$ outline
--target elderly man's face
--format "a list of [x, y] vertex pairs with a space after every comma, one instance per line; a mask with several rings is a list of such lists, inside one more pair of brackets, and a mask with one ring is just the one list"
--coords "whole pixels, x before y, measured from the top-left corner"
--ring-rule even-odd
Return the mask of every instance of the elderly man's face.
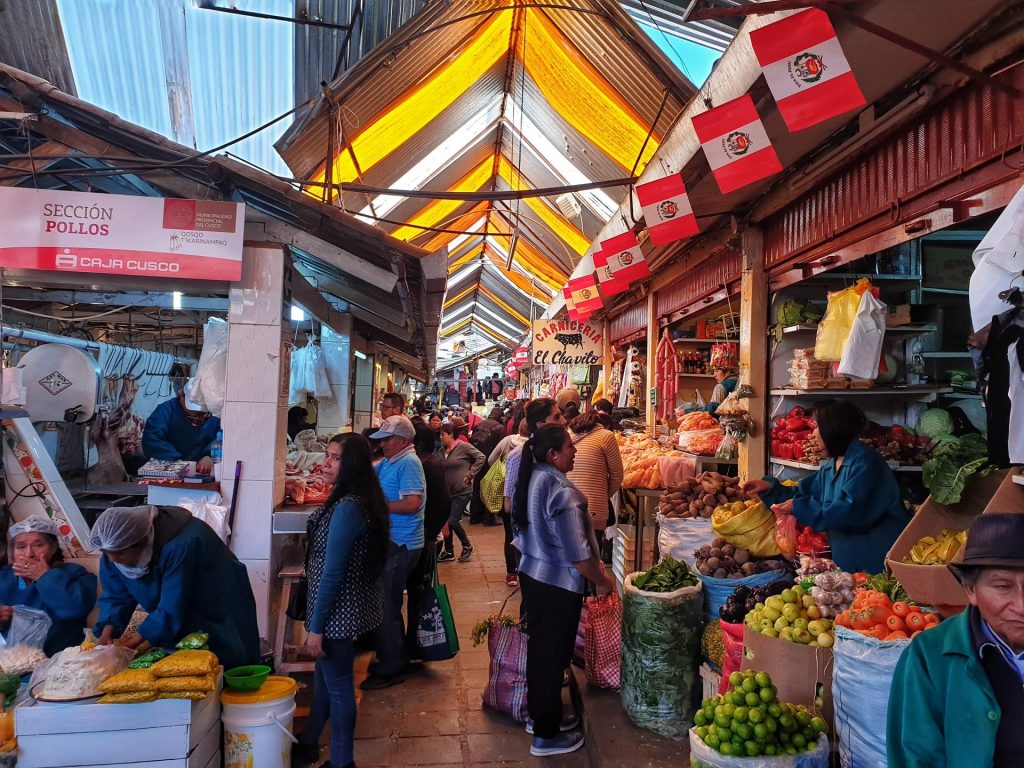
[[396, 455], [410, 445], [411, 441], [406, 438], [398, 436], [389, 436], [381, 439], [380, 444], [384, 457], [389, 459]]
[[975, 606], [994, 631], [999, 634], [1016, 653], [1024, 652], [1024, 568], [1006, 568], [986, 567], [981, 569], [974, 586], [964, 585], [971, 604]]

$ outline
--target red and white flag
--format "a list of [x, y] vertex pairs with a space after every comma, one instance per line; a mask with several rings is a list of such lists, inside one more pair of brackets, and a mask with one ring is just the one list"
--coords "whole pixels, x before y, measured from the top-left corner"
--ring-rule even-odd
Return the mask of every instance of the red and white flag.
[[841, 47], [827, 13], [818, 9], [808, 9], [750, 33], [753, 49], [763, 70], [768, 85], [777, 103], [779, 112], [791, 132], [801, 130], [864, 105], [866, 101]]
[[571, 294], [572, 300], [577, 312], [581, 315], [588, 315], [595, 311], [603, 306], [603, 300], [597, 288], [595, 277], [591, 274], [579, 278], [571, 279], [568, 283], [567, 287]]
[[659, 246], [699, 234], [700, 230], [690, 204], [683, 179], [679, 173], [635, 187], [652, 244]]
[[601, 256], [610, 271], [612, 279], [619, 284], [626, 285], [649, 276], [651, 273], [635, 235], [631, 230], [601, 243]]
[[597, 277], [601, 294], [606, 298], [610, 298], [628, 290], [628, 284], [616, 279], [609, 266], [607, 260], [603, 251], [600, 250], [594, 253], [595, 273]]
[[513, 356], [512, 364], [517, 365], [528, 362], [530, 357], [529, 348], [523, 346], [516, 349]]
[[782, 171], [782, 166], [749, 94], [740, 97], [694, 117], [692, 122], [720, 190], [723, 195]]
[[563, 287], [563, 295], [569, 319], [572, 320], [579, 320], [579, 315], [572, 297], [572, 293], [567, 285]]

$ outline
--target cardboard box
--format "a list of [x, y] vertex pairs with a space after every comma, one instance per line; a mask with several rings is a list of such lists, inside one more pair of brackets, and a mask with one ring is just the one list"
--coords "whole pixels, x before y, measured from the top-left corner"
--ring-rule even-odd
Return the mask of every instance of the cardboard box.
[[[766, 636], [744, 627], [744, 653], [741, 670], [753, 669], [767, 672], [778, 690], [778, 700], [795, 704], [803, 704], [809, 709], [817, 711], [828, 725], [829, 733], [834, 733], [834, 711], [832, 693], [833, 654], [831, 648], [813, 647]], [[822, 708], [815, 707], [815, 700], [819, 695], [822, 700]]]
[[908, 303], [898, 305], [887, 305], [886, 327], [894, 327], [911, 324], [911, 307]]
[[[939, 534], [943, 529], [958, 530], [968, 529], [974, 519], [989, 507], [1004, 483], [1012, 484], [1007, 469], [991, 473], [985, 477], [974, 477], [969, 480], [959, 503], [952, 505], [939, 504], [929, 497], [892, 546], [886, 558], [886, 564], [915, 602], [939, 608], [959, 609], [967, 604], [966, 593], [945, 565], [928, 566], [902, 563], [903, 559], [922, 537]], [[943, 609], [943, 613], [956, 612]]]

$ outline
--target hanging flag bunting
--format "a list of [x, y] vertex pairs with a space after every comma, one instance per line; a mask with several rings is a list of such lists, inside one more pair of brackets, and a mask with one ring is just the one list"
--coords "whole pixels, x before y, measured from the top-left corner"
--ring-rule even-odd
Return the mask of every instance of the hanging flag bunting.
[[595, 277], [591, 274], [570, 280], [567, 287], [571, 293], [572, 300], [577, 312], [581, 315], [588, 315], [603, 306], [603, 300], [597, 288]]
[[615, 282], [626, 285], [649, 276], [651, 273], [635, 235], [631, 230], [601, 243], [601, 254]]
[[624, 292], [628, 289], [628, 284], [616, 279], [607, 262], [607, 258], [602, 250], [595, 252], [593, 257], [600, 291], [603, 297], [607, 299]]
[[768, 85], [777, 103], [779, 112], [790, 131], [798, 131], [867, 104], [826, 12], [818, 9], [809, 9], [752, 32], [750, 38], [753, 49], [763, 70]]
[[529, 347], [521, 346], [516, 349], [513, 356], [512, 364], [517, 365], [528, 362], [530, 358]]
[[714, 176], [722, 193], [728, 193], [782, 171], [782, 166], [765, 130], [750, 95], [746, 94], [740, 97], [694, 117], [692, 123], [704, 150]]
[[652, 244], [659, 246], [699, 234], [700, 230], [690, 205], [684, 182], [680, 174], [677, 174], [637, 186], [636, 190]]
[[579, 314], [575, 306], [572, 295], [568, 285], [563, 287], [563, 295], [565, 302], [567, 312], [570, 320], [579, 320]]

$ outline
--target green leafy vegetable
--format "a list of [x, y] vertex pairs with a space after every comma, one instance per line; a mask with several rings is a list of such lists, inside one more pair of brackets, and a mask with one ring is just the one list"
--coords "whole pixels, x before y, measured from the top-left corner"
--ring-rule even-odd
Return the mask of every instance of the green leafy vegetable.
[[650, 592], [672, 592], [681, 588], [695, 585], [700, 579], [686, 563], [666, 555], [660, 562], [638, 577], [633, 581], [633, 585], [640, 590]]
[[960, 501], [967, 481], [974, 474], [987, 474], [988, 470], [987, 442], [985, 436], [978, 434], [969, 434], [961, 437], [955, 442], [945, 441], [936, 446], [932, 456], [922, 467], [923, 483], [930, 492], [933, 500], [942, 504], [953, 504]]

